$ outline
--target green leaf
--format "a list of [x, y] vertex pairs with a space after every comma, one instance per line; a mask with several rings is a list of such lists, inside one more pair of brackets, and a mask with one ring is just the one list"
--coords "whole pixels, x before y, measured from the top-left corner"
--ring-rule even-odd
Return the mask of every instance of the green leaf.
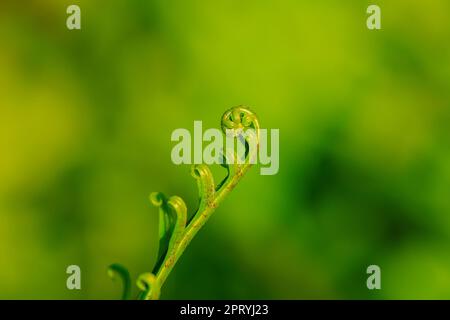
[[127, 300], [130, 298], [131, 294], [131, 278], [129, 272], [126, 268], [119, 264], [113, 264], [108, 267], [107, 273], [108, 272], [109, 277], [114, 280], [118, 277], [120, 278], [123, 284], [123, 287], [122, 300]]

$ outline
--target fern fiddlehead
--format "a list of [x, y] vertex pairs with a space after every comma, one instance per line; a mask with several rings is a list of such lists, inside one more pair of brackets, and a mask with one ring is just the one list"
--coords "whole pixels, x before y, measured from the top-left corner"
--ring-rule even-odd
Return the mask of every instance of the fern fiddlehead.
[[[233, 149], [225, 148], [220, 156], [222, 165], [227, 171], [227, 175], [220, 183], [216, 185], [212, 174], [208, 166], [204, 164], [197, 164], [192, 166], [191, 175], [196, 179], [199, 193], [199, 207], [191, 219], [187, 222], [187, 208], [184, 201], [178, 196], [167, 197], [161, 193], [157, 192], [150, 194], [150, 202], [159, 209], [159, 244], [158, 259], [152, 272], [142, 274], [138, 277], [137, 286], [141, 291], [137, 299], [154, 300], [159, 299], [161, 288], [178, 260], [195, 235], [203, 226], [225, 197], [229, 194], [252, 165], [259, 149], [259, 132], [260, 128], [257, 116], [252, 111], [242, 106], [229, 109], [223, 114], [221, 124], [222, 130], [227, 138], [240, 139], [245, 148], [245, 154], [244, 159], [239, 159], [240, 155]], [[114, 263], [109, 269], [109, 275], [112, 277], [118, 274], [123, 281], [124, 287], [122, 298], [127, 300], [130, 295], [130, 277], [128, 271], [123, 267]], [[244, 130], [247, 134], [241, 134]]]

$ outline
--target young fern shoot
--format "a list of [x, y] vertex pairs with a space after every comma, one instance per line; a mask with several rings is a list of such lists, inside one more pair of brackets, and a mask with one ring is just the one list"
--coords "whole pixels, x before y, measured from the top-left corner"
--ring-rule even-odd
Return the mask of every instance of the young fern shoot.
[[[233, 139], [240, 139], [245, 146], [245, 155], [243, 161], [236, 161], [239, 156], [234, 149], [226, 149], [222, 151], [220, 164], [228, 171], [226, 177], [216, 185], [212, 174], [208, 166], [204, 164], [197, 164], [192, 166], [191, 175], [196, 179], [199, 193], [199, 207], [191, 219], [187, 221], [187, 208], [183, 199], [177, 196], [166, 197], [164, 194], [157, 192], [150, 194], [150, 202], [159, 209], [159, 249], [157, 262], [151, 273], [144, 273], [139, 276], [137, 282], [140, 292], [137, 299], [152, 300], [159, 300], [161, 288], [180, 257], [193, 238], [224, 199], [234, 188], [252, 165], [259, 149], [259, 134], [260, 128], [257, 116], [252, 111], [242, 106], [229, 109], [223, 114], [221, 123], [222, 131], [228, 136], [233, 135]], [[118, 264], [114, 264], [109, 267], [108, 272], [111, 277], [119, 276], [123, 283], [122, 299], [129, 299], [131, 292], [131, 282], [128, 270]], [[244, 131], [248, 133], [244, 135], [240, 135]]]

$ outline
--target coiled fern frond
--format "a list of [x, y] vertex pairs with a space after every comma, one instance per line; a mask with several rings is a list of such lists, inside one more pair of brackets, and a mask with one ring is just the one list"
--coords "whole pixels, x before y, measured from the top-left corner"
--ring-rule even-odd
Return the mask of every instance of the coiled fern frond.
[[[213, 176], [208, 166], [204, 164], [197, 164], [192, 166], [191, 175], [196, 179], [199, 193], [199, 207], [191, 219], [187, 221], [187, 208], [183, 199], [177, 196], [166, 197], [164, 194], [157, 192], [150, 194], [150, 202], [159, 209], [159, 245], [158, 258], [152, 272], [142, 274], [138, 277], [137, 284], [140, 291], [137, 299], [154, 300], [159, 299], [161, 288], [178, 260], [195, 235], [203, 226], [223, 200], [235, 187], [254, 162], [259, 148], [259, 132], [260, 128], [258, 119], [254, 113], [245, 107], [239, 106], [230, 109], [223, 114], [221, 123], [222, 131], [229, 137], [240, 140], [245, 146], [245, 159], [237, 160], [239, 156], [234, 149], [228, 149], [222, 150], [220, 163], [228, 171], [226, 176], [220, 183], [215, 184]], [[127, 269], [117, 264], [109, 266], [108, 272], [111, 277], [119, 275], [123, 282], [123, 299], [129, 299], [131, 293], [130, 278]], [[242, 131], [248, 134], [241, 135]]]

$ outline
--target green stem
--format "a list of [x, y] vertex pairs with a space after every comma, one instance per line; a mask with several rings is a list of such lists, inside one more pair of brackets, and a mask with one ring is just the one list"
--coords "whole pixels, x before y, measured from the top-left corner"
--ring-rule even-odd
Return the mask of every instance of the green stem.
[[[189, 225], [184, 232], [180, 242], [173, 249], [169, 254], [162, 265], [156, 276], [156, 282], [158, 287], [162, 287], [162, 286], [178, 260], [184, 252], [186, 248], [200, 229], [202, 228], [215, 210], [223, 200], [234, 188], [238, 182], [248, 170], [251, 166], [251, 164], [246, 164], [236, 172], [236, 174], [222, 186], [214, 201], [207, 206], [204, 211], [199, 214]], [[156, 298], [150, 294], [146, 297], [147, 299]]]
[[[259, 147], [259, 121], [254, 113], [243, 107], [235, 107], [225, 112], [222, 118], [222, 130], [229, 137], [240, 139], [246, 146], [245, 156], [236, 154], [235, 150], [224, 149], [221, 157], [225, 162], [221, 164], [228, 169], [227, 177], [216, 186], [211, 172], [207, 165], [193, 165], [192, 174], [197, 181], [200, 199], [199, 208], [187, 226], [187, 209], [185, 203], [180, 197], [174, 196], [167, 198], [161, 193], [153, 193], [150, 197], [151, 202], [159, 208], [159, 221], [160, 245], [157, 262], [153, 270], [156, 274], [152, 273], [145, 273], [140, 275], [137, 281], [137, 285], [141, 290], [138, 299], [154, 300], [159, 299], [161, 288], [178, 260], [197, 233], [205, 224], [215, 210], [235, 187], [255, 161]], [[129, 297], [129, 291], [127, 272], [113, 265], [112, 271], [118, 270], [124, 281], [124, 298]], [[244, 133], [243, 129], [252, 129]], [[238, 159], [239, 155], [246, 159]]]

